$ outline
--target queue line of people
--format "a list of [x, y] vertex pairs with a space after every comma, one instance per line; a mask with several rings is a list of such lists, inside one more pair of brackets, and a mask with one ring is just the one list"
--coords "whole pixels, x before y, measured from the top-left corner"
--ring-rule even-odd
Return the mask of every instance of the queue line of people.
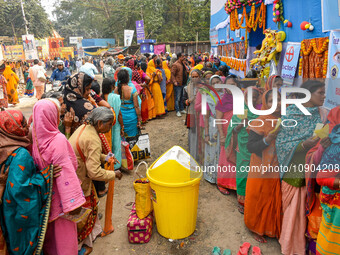
[[[258, 116], [249, 110], [249, 103], [259, 110], [272, 109], [274, 88], [280, 91], [284, 81], [278, 76], [271, 76], [264, 86], [256, 86], [245, 89], [240, 79], [233, 75], [217, 75], [208, 71], [202, 74], [201, 70], [192, 70], [190, 82], [186, 88], [185, 102], [188, 106], [189, 149], [191, 154], [203, 168], [205, 180], [215, 185], [222, 194], [229, 195], [231, 190], [236, 190], [239, 212], [243, 214], [245, 224], [249, 230], [253, 232], [255, 240], [261, 243], [267, 243], [265, 236], [278, 239], [282, 254], [337, 254], [339, 245], [339, 215], [338, 203], [340, 177], [338, 129], [340, 120], [340, 107], [335, 107], [329, 113], [322, 107], [325, 99], [325, 83], [318, 81], [308, 80], [300, 86], [311, 93], [311, 99], [302, 105], [312, 114], [305, 116], [295, 104], [288, 107], [286, 115], [281, 115], [280, 92], [278, 96], [278, 104], [272, 115]], [[233, 115], [233, 97], [228, 89], [215, 88], [216, 95], [210, 88], [211, 95], [207, 97], [207, 112], [205, 116], [201, 115], [202, 94], [206, 94], [207, 84], [214, 88], [215, 84], [227, 84], [244, 89], [245, 115]], [[328, 124], [330, 127], [328, 136], [321, 139], [313, 134], [317, 124]], [[279, 119], [291, 123], [276, 129], [275, 125]], [[247, 92], [252, 89], [252, 103], [248, 101]], [[263, 125], [247, 125], [253, 121], [263, 123]], [[294, 98], [305, 97], [298, 94], [292, 94]], [[219, 120], [215, 126], [214, 120]], [[313, 172], [309, 169], [319, 169]], [[287, 171], [281, 171], [286, 167]]]

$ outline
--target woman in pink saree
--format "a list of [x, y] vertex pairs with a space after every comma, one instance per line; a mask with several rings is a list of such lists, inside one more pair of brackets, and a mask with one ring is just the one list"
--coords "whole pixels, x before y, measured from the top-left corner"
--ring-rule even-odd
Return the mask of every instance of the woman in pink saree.
[[57, 101], [46, 99], [38, 101], [34, 106], [33, 111], [33, 120], [32, 141], [33, 139], [32, 153], [35, 163], [41, 170], [51, 164], [55, 165], [59, 165], [62, 169], [59, 177], [54, 179], [51, 206], [48, 226], [45, 239], [44, 252], [50, 255], [73, 255], [78, 253], [77, 227], [76, 223], [61, 216], [71, 213], [76, 213], [83, 203], [84, 205], [85, 199], [76, 173], [77, 165], [77, 160], [74, 151], [64, 135], [58, 130], [60, 106]]

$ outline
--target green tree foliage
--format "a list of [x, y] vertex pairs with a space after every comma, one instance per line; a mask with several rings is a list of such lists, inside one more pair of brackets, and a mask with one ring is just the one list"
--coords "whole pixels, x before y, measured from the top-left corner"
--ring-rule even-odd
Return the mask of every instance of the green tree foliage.
[[[0, 35], [5, 36], [15, 36], [21, 39], [21, 35], [26, 34], [23, 16], [21, 7], [20, 0], [0, 0], [0, 21], [2, 25], [0, 27]], [[48, 16], [41, 4], [39, 0], [23, 0], [26, 19], [28, 23], [29, 33], [34, 34], [36, 38], [42, 38], [50, 35], [52, 30], [52, 23], [48, 20]]]
[[209, 40], [210, 4], [210, 0], [60, 0], [54, 13], [56, 17], [57, 21], [55, 25], [56, 29], [63, 37], [74, 36], [83, 36], [87, 38], [96, 37], [103, 38], [107, 37], [114, 38], [122, 44], [123, 40], [124, 29], [128, 29], [135, 30], [135, 24], [136, 20], [143, 19], [145, 24], [145, 33], [147, 38], [157, 39], [158, 42], [173, 41], [195, 41], [198, 32], [198, 40]]

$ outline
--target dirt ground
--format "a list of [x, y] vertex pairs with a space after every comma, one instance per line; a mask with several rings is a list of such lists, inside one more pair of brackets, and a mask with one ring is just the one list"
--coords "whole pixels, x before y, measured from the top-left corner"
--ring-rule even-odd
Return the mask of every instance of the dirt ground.
[[[243, 217], [237, 210], [237, 202], [235, 192], [226, 197], [218, 191], [215, 185], [210, 184], [204, 180], [201, 181], [199, 196], [197, 223], [196, 230], [193, 235], [183, 240], [176, 240], [172, 242], [158, 234], [156, 222], [154, 225], [152, 237], [149, 243], [145, 244], [129, 244], [128, 239], [127, 228], [126, 226], [130, 211], [124, 205], [134, 201], [134, 196], [133, 181], [136, 176], [131, 172], [124, 174], [123, 179], [115, 182], [113, 218], [114, 232], [108, 236], [96, 240], [92, 254], [96, 255], [127, 254], [146, 254], [150, 255], [171, 254], [185, 255], [190, 254], [211, 254], [214, 246], [221, 247], [222, 252], [226, 248], [231, 249], [232, 254], [237, 254], [238, 249], [241, 244], [246, 241], [261, 248], [263, 255], [273, 255], [280, 254], [280, 247], [276, 239], [272, 239], [268, 238], [266, 244], [259, 244], [253, 239], [251, 234], [244, 224]], [[149, 165], [171, 147], [175, 145], [181, 146], [185, 149], [188, 149], [187, 135], [187, 130], [184, 124], [184, 116], [181, 118], [176, 117], [175, 113], [171, 112], [165, 119], [149, 121], [143, 133], [149, 133], [151, 145], [151, 159], [147, 160]], [[105, 197], [100, 200], [99, 210], [104, 214], [105, 204]], [[100, 223], [104, 226], [104, 216]]]

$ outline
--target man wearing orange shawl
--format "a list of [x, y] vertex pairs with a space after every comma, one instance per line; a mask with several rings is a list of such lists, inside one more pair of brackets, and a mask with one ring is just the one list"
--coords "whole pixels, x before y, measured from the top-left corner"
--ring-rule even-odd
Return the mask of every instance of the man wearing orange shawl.
[[8, 103], [12, 104], [16, 105], [15, 104], [19, 103], [17, 88], [19, 82], [19, 78], [12, 70], [10, 66], [6, 64], [5, 71], [3, 72], [3, 76], [6, 78], [7, 82], [7, 88]]
[[[273, 133], [269, 133], [275, 129], [276, 121], [266, 121], [269, 119], [277, 119], [281, 116], [280, 109], [280, 102], [278, 105], [274, 113], [270, 115], [263, 115], [257, 118], [258, 121], [254, 121], [253, 126], [259, 126], [261, 123], [265, 123], [260, 127], [248, 127], [249, 134], [249, 138], [247, 146], [250, 153], [252, 153], [250, 161], [250, 170], [248, 177], [246, 189], [244, 218], [245, 224], [254, 234], [254, 239], [262, 243], [265, 243], [264, 235], [274, 238], [279, 238], [281, 231], [282, 218], [281, 209], [281, 193], [280, 176], [279, 171], [267, 171], [261, 166], [270, 167], [278, 167], [279, 165], [276, 152], [275, 143], [276, 136], [279, 129]], [[272, 104], [272, 90], [268, 90], [263, 96], [262, 101], [262, 110], [267, 110], [271, 108]]]

